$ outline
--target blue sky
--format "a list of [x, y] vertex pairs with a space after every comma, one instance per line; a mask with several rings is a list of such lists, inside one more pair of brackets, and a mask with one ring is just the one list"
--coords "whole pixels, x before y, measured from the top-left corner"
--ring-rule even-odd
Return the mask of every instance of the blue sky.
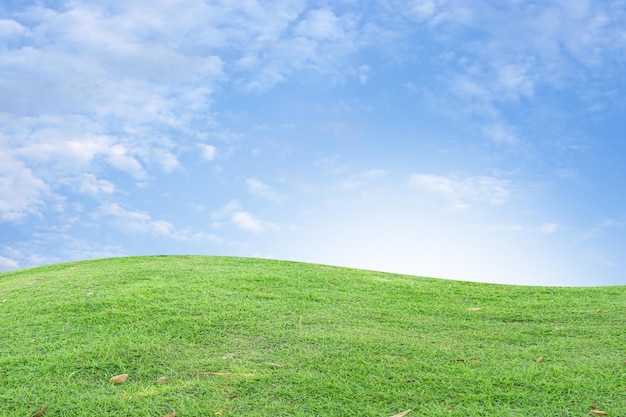
[[0, 271], [74, 260], [142, 254], [198, 254], [267, 257], [462, 280], [538, 285], [626, 285], [626, 196], [624, 192], [626, 143], [626, 3], [622, 1], [459, 1], [455, 0], [211, 1], [12, 1], [0, 4]]

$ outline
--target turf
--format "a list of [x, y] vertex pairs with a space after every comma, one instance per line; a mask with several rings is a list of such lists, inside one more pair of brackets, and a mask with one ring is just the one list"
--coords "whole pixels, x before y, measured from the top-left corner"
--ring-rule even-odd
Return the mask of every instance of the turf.
[[[391, 416], [412, 408], [411, 416], [586, 416], [594, 409], [612, 416], [626, 416], [626, 287], [566, 288], [507, 286], [433, 279], [292, 262], [242, 258], [165, 256], [119, 258], [61, 264], [0, 274], [0, 416], [59, 416]], [[108, 383], [117, 374], [129, 374], [124, 384]]]

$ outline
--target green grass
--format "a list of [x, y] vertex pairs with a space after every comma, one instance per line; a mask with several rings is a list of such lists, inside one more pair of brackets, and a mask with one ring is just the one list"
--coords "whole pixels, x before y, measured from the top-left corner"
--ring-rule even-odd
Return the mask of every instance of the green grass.
[[[626, 415], [626, 286], [595, 288], [553, 288], [494, 285], [432, 279], [291, 262], [239, 258], [174, 256], [122, 258], [62, 264], [0, 274], [0, 416], [32, 416], [45, 407], [47, 416], [161, 416], [176, 412], [181, 416], [390, 416], [412, 408], [411, 416], [586, 416], [593, 407], [616, 417]], [[107, 379], [123, 372], [130, 375], [125, 383], [113, 385]], [[227, 375], [200, 375], [204, 372], [221, 372]], [[155, 381], [164, 375], [170, 378], [162, 384]]]

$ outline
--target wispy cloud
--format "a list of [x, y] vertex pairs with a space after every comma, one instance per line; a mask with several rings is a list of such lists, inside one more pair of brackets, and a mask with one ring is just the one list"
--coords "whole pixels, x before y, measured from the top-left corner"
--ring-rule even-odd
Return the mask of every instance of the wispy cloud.
[[199, 148], [201, 152], [202, 157], [206, 160], [209, 161], [213, 161], [216, 157], [217, 152], [217, 148], [215, 146], [201, 143], [196, 144]]
[[249, 178], [246, 182], [249, 192], [254, 195], [273, 201], [278, 202], [284, 201], [287, 197], [270, 186], [257, 179]]
[[[37, 169], [29, 172], [31, 186], [12, 190], [11, 201], [3, 205], [3, 218], [15, 218], [34, 213], [35, 201], [45, 188], [52, 193], [61, 193], [57, 186], [66, 183], [65, 176], [87, 175], [103, 163], [129, 174], [136, 179], [145, 179], [152, 166], [169, 173], [181, 166], [177, 154], [185, 145], [168, 139], [168, 135], [194, 136], [198, 126], [211, 126], [211, 120], [206, 115], [214, 85], [223, 77], [221, 58], [200, 46], [209, 38], [188, 43], [179, 27], [189, 28], [188, 36], [202, 28], [204, 15], [212, 13], [211, 7], [191, 1], [189, 5], [198, 15], [162, 4], [147, 9], [139, 3], [129, 2], [119, 7], [72, 2], [59, 9], [46, 5], [31, 5], [0, 21], [0, 36], [8, 46], [0, 52], [0, 134], [5, 136], [5, 146], [14, 151], [12, 164], [26, 168], [36, 164]], [[199, 117], [206, 122], [198, 124]], [[183, 43], [191, 48], [182, 48]]]
[[[440, 45], [450, 51], [432, 62], [438, 68], [441, 91], [434, 93], [440, 98], [445, 90], [446, 110], [457, 115], [465, 115], [474, 122], [487, 138], [502, 144], [518, 144], [523, 137], [515, 135], [511, 128], [515, 123], [515, 117], [510, 112], [511, 106], [534, 105], [536, 97], [548, 91], [575, 91], [575, 99], [586, 102], [589, 109], [599, 105], [620, 106], [619, 101], [605, 95], [613, 90], [615, 74], [619, 73], [620, 66], [613, 57], [626, 53], [626, 44], [622, 27], [626, 12], [620, 1], [599, 2], [581, 1], [565, 1], [533, 3], [515, 1], [501, 4], [481, 0], [469, 3], [460, 1], [419, 0], [410, 3], [403, 13], [407, 18], [427, 23], [425, 29], [432, 32]], [[464, 39], [479, 37], [481, 42], [465, 42]], [[398, 7], [400, 3], [389, 0], [390, 7]]]
[[616, 231], [620, 231], [626, 228], [626, 215], [616, 217], [608, 218], [604, 218], [595, 225], [584, 230], [579, 237], [579, 240], [584, 241], [596, 239], [604, 235], [609, 234]]
[[[305, 9], [305, 4], [283, 0], [265, 8], [255, 3], [209, 4], [190, 0], [174, 7], [164, 3], [145, 8], [141, 3], [128, 2], [118, 6], [72, 2], [61, 8], [35, 3], [0, 21], [0, 37], [8, 41], [7, 48], [0, 52], [0, 133], [9, 138], [9, 147], [15, 149], [14, 163], [27, 168], [35, 162], [38, 171], [29, 170], [31, 186], [12, 190], [24, 195], [3, 203], [4, 219], [35, 213], [35, 202], [45, 189], [53, 193], [62, 193], [56, 185], [68, 182], [62, 178], [69, 171], [73, 176], [88, 175], [103, 163], [129, 174], [136, 179], [147, 180], [154, 165], [168, 174], [180, 167], [179, 155], [187, 145], [170, 137], [185, 136], [201, 144], [209, 131], [214, 138], [223, 134], [208, 114], [215, 86], [228, 80], [247, 89], [265, 91], [298, 71], [312, 70], [340, 77], [347, 73], [365, 81], [371, 69], [366, 64], [344, 71], [351, 65], [345, 58], [357, 50], [358, 26], [354, 12], [339, 13], [331, 8]], [[217, 149], [214, 145], [200, 144], [201, 153], [206, 160], [215, 160]]]
[[[4, 272], [9, 271], [20, 268], [20, 266], [18, 262], [12, 259], [2, 256], [0, 256], [0, 272]], [[0, 29], [1, 31], [1, 26]]]
[[214, 227], [222, 228], [224, 220], [238, 228], [237, 229], [248, 232], [259, 233], [271, 230], [279, 230], [282, 228], [277, 224], [260, 219], [250, 212], [242, 208], [238, 200], [232, 200], [219, 210], [212, 213], [211, 216], [214, 221]]
[[107, 194], [111, 194], [115, 192], [115, 186], [112, 182], [102, 179], [97, 178], [94, 174], [88, 173], [84, 173], [79, 177], [75, 179], [74, 185], [78, 192], [94, 195]]
[[167, 236], [172, 235], [175, 229], [171, 223], [163, 220], [154, 220], [151, 215], [145, 212], [136, 210], [129, 210], [122, 208], [118, 203], [107, 203], [100, 206], [100, 215], [111, 218], [124, 232], [131, 232], [146, 233]]
[[376, 180], [384, 178], [387, 174], [386, 170], [378, 169], [372, 169], [349, 176], [348, 178], [341, 182], [341, 187], [348, 189], [354, 189], [362, 186], [367, 185]]
[[334, 12], [328, 9], [314, 9], [307, 12], [306, 16], [298, 23], [294, 30], [296, 35], [317, 39], [328, 40], [341, 38], [345, 36], [344, 25], [340, 18], [336, 16]]
[[245, 87], [252, 90], [263, 91], [285, 81], [287, 77], [298, 71], [312, 70], [340, 78], [344, 77], [345, 73], [357, 75], [356, 68], [351, 68], [347, 59], [359, 45], [359, 32], [356, 26], [356, 21], [350, 11], [341, 15], [331, 8], [321, 8], [305, 11], [299, 2], [286, 2], [275, 5], [275, 10], [266, 10], [273, 15], [255, 14], [255, 18], [263, 17], [263, 21], [249, 22], [250, 36], [243, 55], [237, 62]]
[[513, 129], [505, 123], [500, 121], [493, 121], [493, 122], [483, 127], [483, 131], [486, 136], [492, 139], [495, 143], [512, 145], [518, 143], [518, 139], [516, 134]]
[[[191, 1], [184, 7], [156, 4], [148, 10], [133, 1], [117, 8], [75, 2], [62, 9], [37, 5], [20, 11], [0, 25], [3, 37], [21, 36], [25, 47], [10, 46], [1, 54], [0, 107], [7, 115], [29, 116], [28, 129], [11, 129], [10, 117], [3, 118], [5, 134], [17, 145], [16, 158], [50, 166], [45, 177], [54, 176], [59, 167], [91, 173], [95, 164], [103, 162], [138, 179], [146, 179], [152, 164], [169, 173], [181, 166], [177, 154], [183, 144], [167, 139], [168, 133], [199, 136], [198, 124], [210, 106], [214, 87], [230, 77], [235, 83], [264, 91], [297, 71], [313, 70], [330, 75], [351, 73], [365, 84], [372, 71], [371, 65], [359, 64], [353, 68], [346, 58], [375, 41], [369, 35], [361, 10], [346, 8], [342, 10], [326, 7], [307, 10], [299, 3], [279, 2], [266, 9], [256, 4], [212, 5]], [[483, 66], [492, 59], [478, 60], [494, 49], [501, 50], [502, 46], [495, 44], [483, 51], [467, 50], [462, 68], [476, 68], [456, 76], [456, 89], [460, 95], [490, 103], [505, 95], [512, 99], [531, 95], [537, 74], [530, 62], [498, 60], [491, 68]], [[498, 11], [485, 5], [460, 7], [456, 2], [418, 1], [411, 4], [408, 13], [414, 18], [461, 27], [482, 23], [480, 10], [493, 14]], [[483, 131], [499, 143], [513, 143], [517, 137], [505, 121], [496, 118]], [[326, 127], [337, 135], [354, 137], [355, 125], [337, 122]], [[560, 13], [570, 14], [582, 22], [594, 15], [593, 10], [565, 8]], [[216, 158], [216, 147], [202, 143], [200, 152], [207, 161]], [[398, 8], [407, 11], [405, 6], [390, 1], [386, 6], [389, 13]], [[491, 21], [483, 30], [495, 32], [501, 29]], [[608, 24], [595, 20], [596, 33]], [[41, 170], [30, 175], [42, 179]], [[228, 48], [232, 53], [223, 55], [222, 48]], [[199, 126], [214, 126], [210, 120]], [[57, 181], [48, 181], [53, 190]]]
[[504, 232], [509, 232], [536, 235], [553, 235], [563, 228], [557, 223], [551, 222], [547, 222], [539, 225], [508, 224], [486, 224], [474, 225], [475, 228], [493, 231]]
[[17, 263], [22, 268], [54, 263], [88, 259], [112, 257], [128, 255], [119, 241], [112, 245], [95, 240], [90, 236], [82, 238], [71, 233], [67, 233], [62, 230], [55, 230], [51, 229], [46, 232], [35, 232], [25, 240], [15, 241], [10, 245], [0, 246], [0, 255], [9, 260], [5, 264]]
[[536, 229], [539, 234], [551, 234], [555, 233], [559, 230], [560, 226], [556, 223], [545, 223], [538, 228]]
[[[479, 232], [491, 239], [482, 252], [488, 254], [502, 237], [530, 244], [586, 235], [575, 242], [608, 253], [610, 244], [600, 245], [620, 234], [619, 215], [595, 225], [587, 213], [612, 213], [615, 208], [569, 210], [583, 199], [620, 205], [618, 193], [607, 199], [595, 198], [616, 189], [623, 170], [618, 162], [623, 89], [626, 11], [622, 0], [553, 2], [430, 0], [381, 0], [364, 4], [352, 1], [309, 3], [297, 0], [223, 2], [192, 0], [174, 2], [88, 2], [81, 0], [44, 2], [32, 0], [4, 4], [0, 29], [0, 236], [23, 254], [2, 249], [0, 264], [24, 266], [76, 257], [141, 251], [148, 246], [211, 251], [219, 246], [280, 255], [296, 246], [266, 237], [287, 237], [287, 221], [295, 221], [303, 231], [313, 222], [322, 248], [337, 229], [345, 230], [344, 242], [356, 241], [368, 224], [374, 237], [388, 232], [388, 241], [401, 242], [408, 260], [417, 248], [428, 248], [414, 232], [405, 240], [395, 240], [396, 231], [415, 226], [439, 240], [479, 229], [463, 222], [487, 222]], [[347, 211], [331, 227], [328, 221], [339, 210]], [[532, 179], [543, 182], [540, 192], [533, 195]], [[593, 175], [606, 181], [601, 187], [592, 187]], [[510, 260], [524, 250], [510, 249]], [[265, 238], [263, 249], [251, 247]], [[432, 210], [431, 202], [448, 210]], [[443, 241], [436, 250], [448, 250]]]
[[44, 203], [46, 197], [50, 191], [49, 186], [41, 179], [34, 175], [31, 169], [23, 162], [13, 157], [10, 151], [0, 152], [0, 219], [4, 221], [16, 221], [24, 218], [30, 215], [38, 214]]
[[246, 231], [257, 232], [261, 232], [267, 229], [266, 223], [252, 215], [252, 214], [246, 211], [241, 210], [237, 210], [232, 213], [231, 218], [232, 223], [242, 230]]
[[413, 174], [409, 177], [408, 184], [410, 188], [420, 191], [425, 192], [445, 198], [449, 203], [451, 208], [460, 210], [470, 208], [476, 204], [481, 204], [498, 205], [507, 202], [511, 194], [511, 186], [509, 181], [488, 176], [470, 177], [444, 176], [429, 174]]

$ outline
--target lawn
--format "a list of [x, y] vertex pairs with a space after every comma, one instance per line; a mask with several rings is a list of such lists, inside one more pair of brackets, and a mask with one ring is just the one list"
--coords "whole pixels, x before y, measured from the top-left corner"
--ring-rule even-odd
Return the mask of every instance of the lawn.
[[[412, 409], [408, 416], [584, 416], [591, 415], [626, 416], [626, 287], [572, 288], [525, 287], [451, 281], [292, 262], [228, 257], [160, 256], [107, 259], [54, 265], [0, 274], [0, 416], [257, 416], [366, 416], [389, 417]], [[110, 377], [128, 373], [125, 383], [110, 383]]]

